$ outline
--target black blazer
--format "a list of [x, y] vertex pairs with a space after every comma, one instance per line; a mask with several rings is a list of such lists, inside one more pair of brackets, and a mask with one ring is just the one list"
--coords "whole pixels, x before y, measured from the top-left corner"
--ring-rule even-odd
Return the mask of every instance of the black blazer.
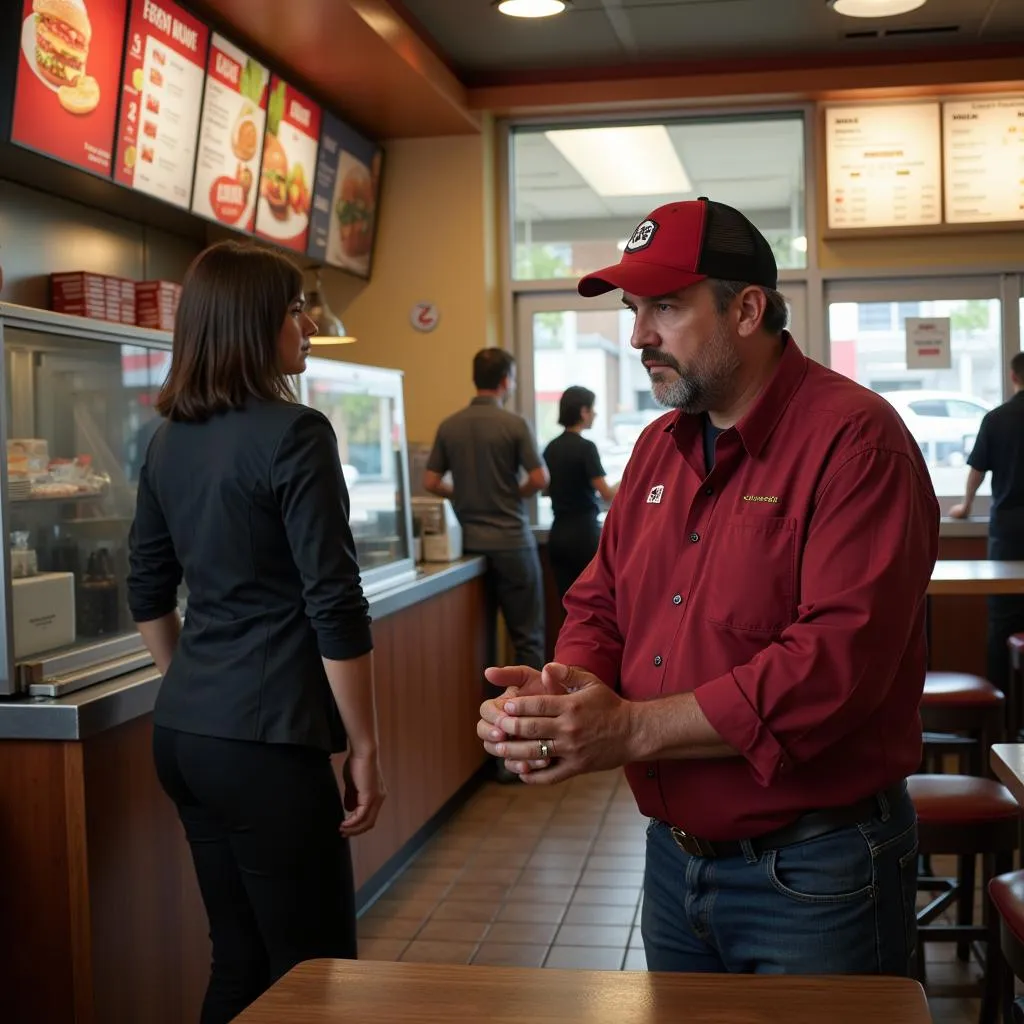
[[139, 481], [136, 513], [130, 536], [129, 606], [135, 621], [153, 620], [174, 610], [183, 573], [188, 590], [188, 606], [181, 639], [159, 693], [154, 716], [155, 724], [187, 732], [230, 739], [306, 745], [330, 751], [344, 749], [345, 737], [320, 658], [348, 660], [372, 650], [368, 605], [363, 595], [348, 516], [349, 501], [332, 426], [322, 414], [298, 403], [252, 401], [243, 409], [216, 416], [204, 423], [164, 422], [151, 441]]

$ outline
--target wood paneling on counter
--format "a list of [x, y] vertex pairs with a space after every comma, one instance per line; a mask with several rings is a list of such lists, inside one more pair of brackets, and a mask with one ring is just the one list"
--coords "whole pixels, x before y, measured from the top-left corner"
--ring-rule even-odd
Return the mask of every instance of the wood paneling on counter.
[[352, 842], [357, 888], [362, 886], [431, 819], [483, 764], [486, 756], [476, 735], [486, 656], [484, 579], [479, 578], [374, 624], [375, 658], [382, 767], [389, 793], [374, 830]]
[[[60, 1024], [196, 1024], [208, 976], [210, 951], [206, 921], [188, 848], [175, 808], [159, 786], [151, 756], [152, 716], [148, 715], [76, 743], [0, 740], [0, 1020], [14, 1024], [31, 1021]], [[474, 775], [486, 757], [474, 733], [481, 696], [485, 644], [483, 580], [478, 578], [381, 620], [374, 628], [383, 767], [390, 794], [375, 830], [353, 843], [357, 885], [362, 884], [404, 848]]]

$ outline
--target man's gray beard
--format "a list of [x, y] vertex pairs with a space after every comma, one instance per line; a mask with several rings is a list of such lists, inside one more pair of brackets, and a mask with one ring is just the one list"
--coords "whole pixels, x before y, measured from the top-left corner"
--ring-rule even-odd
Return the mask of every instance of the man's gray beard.
[[713, 404], [727, 393], [730, 380], [740, 367], [735, 352], [726, 352], [723, 335], [717, 331], [710, 341], [712, 364], [698, 367], [695, 372], [685, 375], [677, 371], [676, 379], [670, 382], [651, 382], [652, 394], [656, 402], [663, 407], [679, 409], [686, 414], [695, 415], [708, 412]]
[[678, 377], [670, 383], [652, 383], [652, 394], [656, 402], [663, 407], [679, 409], [688, 414], [701, 413], [705, 411], [702, 393], [699, 384], [691, 378]]

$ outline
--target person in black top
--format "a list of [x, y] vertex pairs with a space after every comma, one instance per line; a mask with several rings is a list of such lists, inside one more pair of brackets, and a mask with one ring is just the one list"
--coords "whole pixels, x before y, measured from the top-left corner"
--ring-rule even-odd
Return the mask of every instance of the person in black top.
[[608, 486], [598, 450], [593, 442], [580, 436], [582, 431], [591, 427], [596, 416], [594, 409], [595, 393], [583, 387], [573, 386], [566, 389], [560, 400], [558, 421], [566, 430], [549, 443], [542, 455], [551, 477], [547, 492], [551, 499], [553, 518], [548, 544], [548, 553], [560, 598], [564, 595], [596, 554], [600, 534], [597, 494], [610, 503], [617, 487]]
[[[379, 770], [370, 624], [348, 521], [349, 501], [333, 431], [325, 416], [294, 401], [288, 377], [303, 372], [315, 324], [305, 315], [301, 273], [289, 260], [272, 252], [228, 242], [206, 249], [188, 270], [177, 315], [170, 372], [156, 403], [164, 421], [150, 442], [139, 480], [136, 512], [130, 535], [129, 605], [163, 680], [154, 711], [154, 756], [160, 783], [179, 809], [210, 923], [214, 962], [201, 1016], [202, 1024], [228, 1022], [299, 961], [317, 957], [356, 958], [354, 890], [348, 838], [373, 827], [386, 790]], [[343, 802], [330, 757], [347, 745]], [[177, 589], [184, 576], [189, 600], [183, 625], [177, 612]]]
[[[1024, 560], [1024, 351], [1013, 356], [1010, 366], [1014, 397], [985, 415], [968, 461], [969, 469], [964, 502], [949, 510], [953, 518], [964, 519], [970, 515], [976, 493], [988, 472], [992, 472], [992, 496], [989, 520], [988, 557], [995, 560]], [[990, 682], [1009, 693], [1010, 673], [1007, 639], [1014, 633], [1024, 631], [1024, 595], [1001, 595], [988, 597], [989, 617], [987, 667]]]

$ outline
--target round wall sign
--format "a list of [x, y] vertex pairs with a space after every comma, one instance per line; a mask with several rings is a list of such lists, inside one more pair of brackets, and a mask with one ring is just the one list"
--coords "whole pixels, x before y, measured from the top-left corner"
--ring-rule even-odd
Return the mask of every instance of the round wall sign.
[[434, 330], [439, 322], [440, 314], [435, 304], [428, 302], [419, 302], [413, 306], [410, 316], [410, 322], [415, 329], [422, 332], [429, 332]]

